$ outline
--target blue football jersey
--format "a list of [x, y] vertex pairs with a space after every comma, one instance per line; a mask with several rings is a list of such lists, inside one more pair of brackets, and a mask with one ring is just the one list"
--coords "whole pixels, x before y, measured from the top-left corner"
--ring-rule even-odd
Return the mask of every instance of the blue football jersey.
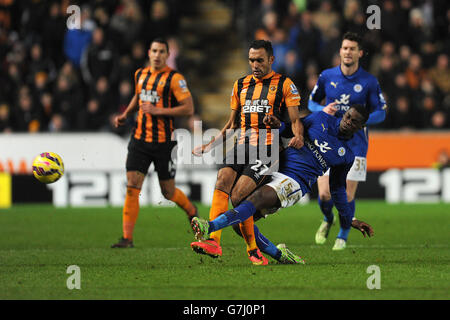
[[330, 188], [333, 183], [337, 188], [344, 188], [345, 195], [346, 176], [353, 163], [355, 156], [348, 143], [351, 140], [344, 140], [339, 133], [339, 127], [340, 119], [323, 112], [315, 112], [302, 119], [304, 130], [305, 145], [301, 149], [288, 148], [280, 154], [280, 158], [281, 162], [279, 172], [292, 178], [300, 184], [303, 194], [310, 193], [312, 185], [316, 182], [317, 178], [330, 168]]
[[[349, 76], [345, 76], [342, 72], [340, 66], [328, 69], [322, 72], [319, 77], [317, 83], [310, 96], [310, 100], [319, 103], [325, 98], [326, 99], [325, 106], [333, 102], [337, 102], [336, 109], [337, 107], [336, 117], [342, 117], [344, 113], [348, 110], [351, 105], [356, 104], [360, 104], [366, 107], [370, 112], [386, 110], [386, 103], [377, 80], [374, 76], [364, 70], [360, 67], [355, 73]], [[368, 146], [368, 132], [366, 127], [355, 134], [353, 139], [348, 142], [353, 151], [356, 156], [366, 157]]]

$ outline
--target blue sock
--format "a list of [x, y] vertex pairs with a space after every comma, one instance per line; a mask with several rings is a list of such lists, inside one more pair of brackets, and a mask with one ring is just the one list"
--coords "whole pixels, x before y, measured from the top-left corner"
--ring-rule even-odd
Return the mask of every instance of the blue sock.
[[327, 201], [324, 201], [320, 199], [320, 196], [318, 199], [319, 206], [324, 216], [324, 221], [329, 222], [327, 223], [332, 223], [334, 219], [334, 215], [333, 214], [332, 209], [334, 205], [333, 200], [331, 199]]
[[269, 240], [261, 233], [260, 232], [256, 225], [254, 225], [255, 238], [257, 246], [262, 252], [267, 254], [273, 258], [277, 260], [279, 260], [281, 256], [281, 251]]
[[231, 225], [242, 222], [246, 220], [256, 212], [256, 209], [253, 204], [249, 201], [244, 201], [235, 208], [227, 211], [212, 221], [209, 222], [209, 233], [219, 230]]
[[355, 202], [354, 200], [348, 203], [351, 209], [351, 215], [347, 216], [339, 216], [340, 222], [340, 230], [337, 237], [346, 241], [348, 239], [348, 235], [350, 231], [351, 227], [352, 219], [354, 215], [355, 209]]

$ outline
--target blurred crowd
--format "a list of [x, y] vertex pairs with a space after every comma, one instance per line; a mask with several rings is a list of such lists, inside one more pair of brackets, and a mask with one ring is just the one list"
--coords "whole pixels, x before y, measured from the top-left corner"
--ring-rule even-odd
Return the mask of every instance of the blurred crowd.
[[[422, 0], [378, 1], [344, 0], [339, 1], [317, 0], [249, 0], [243, 8], [243, 15], [252, 18], [245, 20], [244, 28], [247, 41], [254, 39], [269, 39], [273, 43], [275, 59], [273, 69], [290, 76], [303, 93], [303, 103], [307, 103], [308, 97], [322, 70], [339, 65], [339, 51], [342, 35], [348, 31], [356, 32], [363, 37], [365, 54], [361, 61], [362, 67], [377, 77], [388, 104], [388, 114], [385, 121], [375, 127], [385, 129], [450, 129], [450, 77], [449, 60], [450, 38], [449, 34], [450, 8], [447, 0]], [[367, 18], [374, 12], [366, 13], [367, 7], [374, 4], [381, 9], [380, 30], [369, 30], [366, 24]]]
[[[53, 132], [76, 131], [112, 131], [122, 135], [130, 131], [127, 126], [117, 129], [113, 126], [113, 117], [126, 108], [134, 93], [134, 72], [148, 62], [147, 52], [149, 43], [156, 37], [165, 37], [169, 42], [171, 54], [168, 64], [177, 70], [178, 46], [179, 42], [176, 36], [179, 28], [180, 16], [190, 12], [186, 1], [178, 0], [120, 0], [60, 1], [36, 0], [30, 1], [8, 0], [0, 0], [0, 132]], [[78, 13], [70, 6], [76, 3], [79, 9], [79, 20], [81, 29], [67, 28], [71, 21], [77, 21], [73, 15]]]
[[[63, 0], [35, 0], [31, 1], [0, 0], [0, 132], [112, 131], [121, 134], [128, 134], [130, 125], [117, 129], [113, 125], [112, 118], [125, 109], [134, 93], [133, 72], [147, 63], [147, 47], [154, 37], [166, 37], [169, 41], [171, 55], [168, 62], [170, 66], [183, 72], [179, 37], [180, 17], [194, 14], [192, 1], [174, 0], [94, 0], [76, 1], [80, 9], [80, 29], [69, 29], [66, 22], [73, 12], [67, 10], [75, 1]], [[355, 0], [221, 0], [235, 10], [233, 14], [244, 22], [234, 30], [242, 30], [246, 41], [262, 38], [271, 40], [274, 46], [275, 56], [274, 70], [289, 75], [301, 90], [304, 98], [308, 96], [322, 70], [339, 64], [338, 53], [343, 32], [353, 31], [363, 35], [365, 55], [361, 62], [363, 67], [377, 77], [389, 106], [387, 119], [377, 128], [390, 129], [450, 129], [450, 74], [448, 56], [450, 46], [449, 27], [450, 11], [446, 0], [359, 1]], [[366, 7], [376, 3], [381, 9], [381, 30], [368, 30], [366, 26]]]

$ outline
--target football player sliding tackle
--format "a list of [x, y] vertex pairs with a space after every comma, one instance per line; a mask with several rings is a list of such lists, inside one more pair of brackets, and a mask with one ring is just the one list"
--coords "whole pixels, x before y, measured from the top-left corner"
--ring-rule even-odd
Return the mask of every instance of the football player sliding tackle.
[[[191, 224], [198, 240], [207, 239], [210, 233], [244, 221], [258, 212], [273, 212], [277, 209], [289, 207], [295, 204], [305, 195], [311, 191], [311, 187], [324, 172], [330, 169], [330, 187], [331, 195], [338, 211], [341, 225], [348, 228], [352, 227], [370, 237], [374, 234], [373, 228], [368, 224], [355, 218], [354, 213], [347, 200], [346, 189], [346, 176], [354, 161], [354, 155], [347, 143], [352, 138], [354, 133], [363, 128], [369, 116], [368, 110], [361, 105], [352, 105], [340, 119], [322, 111], [312, 113], [308, 110], [302, 110], [301, 115], [304, 130], [305, 146], [299, 149], [289, 147], [281, 152], [279, 172], [272, 173], [272, 181], [259, 188], [233, 209], [227, 211], [212, 221], [208, 221], [200, 218], [193, 218]], [[259, 249], [281, 263], [292, 264], [305, 262], [302, 258], [294, 254], [283, 245], [276, 246], [261, 234], [255, 224], [255, 236]], [[270, 121], [275, 122], [279, 120], [272, 117]]]

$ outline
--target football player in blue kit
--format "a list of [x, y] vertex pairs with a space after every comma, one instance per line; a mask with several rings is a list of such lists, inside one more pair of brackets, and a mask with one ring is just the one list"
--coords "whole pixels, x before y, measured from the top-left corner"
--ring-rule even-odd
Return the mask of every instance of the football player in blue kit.
[[[339, 66], [325, 70], [321, 73], [309, 99], [308, 107], [312, 112], [333, 110], [336, 117], [341, 117], [348, 110], [350, 105], [357, 104], [363, 105], [370, 114], [366, 124], [370, 125], [380, 123], [385, 119], [387, 107], [377, 80], [374, 76], [362, 69], [358, 60], [363, 56], [362, 39], [355, 33], [346, 33], [343, 37], [340, 50], [340, 56], [341, 62]], [[366, 127], [355, 133], [353, 138], [347, 143], [355, 157], [352, 167], [347, 175], [347, 197], [352, 211], [355, 211], [355, 198], [358, 182], [366, 180], [366, 157], [368, 149], [368, 131]], [[324, 244], [327, 239], [330, 229], [334, 221], [334, 216], [332, 209], [335, 204], [330, 194], [329, 173], [327, 173], [317, 179], [318, 189], [318, 203], [325, 218], [316, 233], [315, 240], [317, 244]], [[350, 228], [344, 228], [341, 221], [340, 230], [332, 250], [341, 250], [345, 249]], [[325, 107], [319, 103], [325, 100]]]
[[[275, 212], [279, 207], [283, 208], [291, 206], [298, 202], [303, 196], [310, 192], [312, 186], [320, 176], [330, 168], [330, 187], [331, 197], [338, 211], [342, 227], [349, 229], [353, 227], [361, 231], [364, 236], [373, 236], [373, 229], [369, 224], [358, 220], [354, 217], [354, 209], [347, 200], [346, 185], [346, 179], [355, 157], [350, 144], [356, 132], [361, 130], [369, 117], [369, 111], [362, 105], [352, 105], [344, 114], [341, 119], [324, 112], [316, 112], [312, 113], [308, 110], [302, 110], [302, 121], [304, 128], [304, 146], [299, 149], [289, 147], [280, 153], [280, 165], [279, 172], [272, 173], [272, 181], [259, 188], [236, 207], [227, 211], [212, 221], [196, 218], [192, 220], [191, 224], [198, 240], [206, 239], [210, 233], [231, 225], [242, 222], [255, 214], [255, 216], [261, 212]], [[276, 246], [261, 234], [255, 225], [255, 237], [260, 250], [282, 263], [304, 263], [303, 259], [289, 251], [285, 246], [281, 245]], [[256, 221], [260, 217], [254, 217]]]

